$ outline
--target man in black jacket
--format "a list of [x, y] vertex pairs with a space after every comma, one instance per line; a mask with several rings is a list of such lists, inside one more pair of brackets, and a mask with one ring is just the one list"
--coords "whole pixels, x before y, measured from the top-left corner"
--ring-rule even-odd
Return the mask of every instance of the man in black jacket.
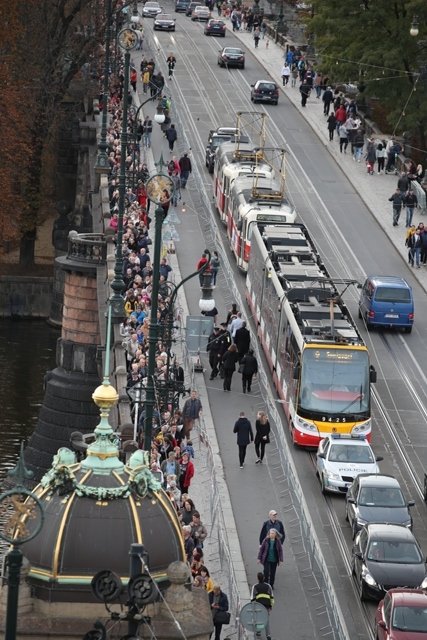
[[322, 99], [324, 106], [324, 115], [329, 115], [330, 106], [333, 101], [333, 94], [332, 90], [330, 86], [328, 86], [326, 90], [325, 90], [323, 94]]
[[280, 542], [283, 544], [285, 540], [285, 532], [283, 523], [277, 519], [277, 511], [273, 509], [269, 513], [269, 519], [264, 522], [261, 529], [259, 539], [259, 544], [261, 545], [271, 529], [275, 529], [279, 533]]
[[211, 371], [210, 380], [212, 380], [218, 375], [219, 369], [221, 345], [221, 337], [220, 328], [217, 326], [215, 326], [213, 332], [210, 334], [207, 345], [207, 351], [209, 354], [209, 363], [211, 367]]
[[245, 354], [249, 351], [250, 345], [250, 340], [251, 340], [249, 331], [246, 327], [246, 322], [244, 321], [239, 329], [236, 330], [234, 338], [234, 343], [236, 344], [239, 354], [239, 362]]
[[184, 153], [182, 157], [179, 160], [180, 172], [181, 184], [181, 188], [184, 189], [186, 188], [186, 184], [190, 175], [192, 171], [192, 166], [190, 158], [188, 157], [188, 153]]
[[240, 468], [243, 469], [246, 453], [246, 448], [254, 439], [252, 428], [250, 421], [245, 417], [245, 413], [241, 411], [239, 417], [234, 426], [233, 433], [237, 433], [237, 443], [239, 450], [239, 456]]
[[393, 211], [393, 226], [397, 226], [399, 221], [401, 211], [403, 202], [403, 197], [401, 192], [398, 187], [389, 199], [392, 203]]

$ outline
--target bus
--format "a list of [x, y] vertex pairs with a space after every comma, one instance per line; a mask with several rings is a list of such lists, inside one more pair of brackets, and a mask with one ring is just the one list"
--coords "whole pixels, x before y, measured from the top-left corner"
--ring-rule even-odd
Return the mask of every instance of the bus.
[[[305, 447], [317, 447], [321, 439], [331, 434], [347, 434], [371, 438], [371, 407], [370, 384], [376, 382], [376, 371], [370, 363], [368, 351], [342, 299], [342, 294], [354, 281], [331, 279], [305, 227], [301, 224], [267, 225], [263, 228], [254, 227], [251, 240], [251, 252], [246, 281], [246, 299], [257, 324], [257, 329], [280, 400], [287, 416], [293, 443]], [[345, 288], [339, 293], [337, 287], [340, 283]]]

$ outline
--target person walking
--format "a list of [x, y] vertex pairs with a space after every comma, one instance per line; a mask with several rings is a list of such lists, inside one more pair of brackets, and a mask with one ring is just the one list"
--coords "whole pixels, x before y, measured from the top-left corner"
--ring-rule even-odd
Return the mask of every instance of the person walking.
[[309, 84], [304, 81], [303, 81], [300, 86], [301, 102], [301, 106], [304, 107], [306, 106], [307, 100], [310, 94], [311, 88]]
[[239, 370], [242, 375], [242, 383], [243, 393], [246, 393], [246, 391], [251, 392], [252, 379], [254, 375], [258, 373], [258, 364], [253, 352], [250, 348], [247, 353], [243, 357], [240, 362]]
[[230, 618], [228, 611], [229, 605], [227, 596], [221, 589], [219, 585], [215, 585], [212, 591], [208, 593], [209, 602], [211, 607], [213, 621], [215, 632], [214, 640], [220, 640], [222, 628], [223, 624], [229, 624]]
[[172, 206], [177, 207], [178, 205], [178, 201], [181, 200], [181, 182], [180, 175], [178, 171], [174, 170], [170, 176], [172, 180], [173, 184], [173, 190], [171, 202]]
[[152, 120], [148, 117], [150, 116], [146, 116], [142, 125], [142, 138], [143, 146], [146, 148], [150, 148], [151, 146], [152, 124]]
[[333, 101], [333, 94], [332, 89], [329, 85], [326, 90], [324, 92], [322, 98], [323, 103], [324, 107], [324, 115], [328, 116], [329, 114], [330, 106]]
[[185, 189], [189, 177], [192, 171], [192, 166], [190, 158], [188, 156], [188, 152], [185, 152], [179, 160], [180, 171], [181, 181], [181, 189]]
[[329, 134], [329, 141], [333, 141], [334, 135], [334, 133], [336, 129], [336, 125], [337, 121], [334, 112], [330, 113], [327, 119], [327, 126]]
[[399, 188], [396, 188], [396, 190], [388, 200], [392, 202], [393, 220], [393, 226], [397, 226], [399, 221], [401, 211], [403, 202], [403, 197], [401, 193]]
[[176, 65], [176, 59], [174, 55], [170, 53], [166, 61], [167, 62], [168, 70], [168, 77], [170, 81], [173, 77], [174, 71], [174, 69]]
[[211, 259], [211, 264], [212, 278], [211, 282], [212, 286], [216, 286], [216, 282], [217, 276], [220, 266], [220, 262], [218, 254], [218, 252], [214, 250]]
[[262, 463], [265, 453], [265, 446], [271, 442], [269, 437], [270, 431], [270, 424], [267, 416], [264, 411], [259, 411], [257, 415], [255, 426], [255, 449], [257, 457], [256, 464]]
[[377, 167], [377, 173], [379, 174], [384, 170], [385, 164], [386, 152], [385, 148], [381, 142], [377, 145], [376, 153]]
[[338, 131], [339, 137], [340, 153], [344, 152], [345, 154], [348, 144], [348, 133], [347, 129], [344, 124], [341, 124]]
[[221, 323], [220, 326], [219, 345], [220, 343], [219, 360], [219, 374], [222, 379], [224, 379], [224, 367], [222, 359], [232, 342], [231, 336], [227, 328], [227, 323]]
[[259, 544], [261, 545], [263, 541], [267, 536], [269, 531], [273, 528], [278, 532], [282, 546], [286, 537], [283, 522], [277, 519], [277, 511], [272, 508], [269, 512], [269, 518], [263, 524], [260, 532], [259, 539]]
[[296, 64], [294, 61], [291, 66], [291, 87], [294, 88], [296, 87], [296, 83], [298, 78], [298, 69]]
[[261, 35], [259, 27], [256, 27], [254, 30], [253, 36], [255, 45], [255, 48], [258, 48], [259, 42]]
[[190, 397], [185, 402], [183, 406], [182, 413], [182, 417], [184, 421], [184, 425], [183, 428], [185, 437], [188, 437], [194, 425], [195, 421], [199, 419], [201, 415], [202, 411], [202, 404], [199, 398], [196, 390], [192, 390]]
[[403, 198], [403, 203], [406, 208], [406, 227], [410, 227], [412, 225], [412, 221], [414, 209], [418, 204], [418, 199], [411, 186], [410, 186], [405, 194]]
[[[265, 580], [264, 573], [258, 571], [257, 575], [258, 583], [254, 584], [251, 591], [251, 601], [260, 603], [268, 610], [269, 617], [274, 604], [274, 597], [272, 587]], [[268, 617], [265, 630], [267, 640], [271, 640], [269, 621]]]
[[279, 534], [276, 529], [272, 528], [261, 544], [258, 554], [258, 562], [262, 564], [264, 568], [264, 575], [265, 579], [270, 585], [273, 590], [274, 588], [275, 577], [277, 568], [283, 561], [283, 548], [279, 536]]
[[361, 161], [364, 145], [364, 133], [362, 129], [358, 128], [354, 136], [353, 143], [353, 151], [354, 149], [353, 158], [354, 160], [360, 163]]
[[246, 326], [246, 322], [243, 320], [241, 327], [237, 329], [234, 335], [234, 342], [238, 350], [239, 356], [239, 363], [249, 350], [251, 338], [250, 333]]
[[166, 131], [166, 137], [168, 141], [170, 151], [172, 154], [174, 147], [174, 145], [177, 139], [177, 134], [174, 123], [173, 125], [172, 123], [169, 128]]
[[422, 247], [422, 241], [419, 229], [416, 229], [415, 226], [411, 226], [407, 235], [405, 243], [408, 249], [408, 262], [411, 266], [415, 266], [420, 269], [420, 259]]
[[282, 78], [283, 86], [287, 86], [291, 72], [290, 68], [287, 62], [285, 62], [282, 68], [281, 74]]
[[238, 353], [237, 348], [235, 344], [231, 344], [227, 350], [222, 357], [222, 362], [224, 377], [223, 387], [224, 391], [231, 391], [231, 387], [232, 377], [236, 367], [236, 363], [238, 359]]
[[211, 374], [209, 379], [212, 380], [217, 377], [219, 371], [219, 367], [221, 355], [221, 337], [220, 328], [217, 326], [215, 326], [209, 337], [206, 349], [209, 355], [209, 364], [211, 368]]
[[366, 159], [367, 172], [371, 175], [375, 174], [374, 173], [375, 164], [376, 158], [376, 150], [373, 138], [368, 138], [365, 160]]
[[251, 424], [249, 420], [245, 417], [245, 413], [241, 411], [238, 419], [235, 423], [233, 430], [233, 433], [237, 434], [237, 442], [239, 453], [239, 460], [240, 468], [242, 469], [244, 465], [246, 455], [246, 451], [247, 447], [250, 443], [254, 441], [253, 433]]
[[408, 249], [408, 263], [412, 266], [414, 266], [414, 241], [413, 237], [417, 231], [415, 225], [411, 225], [407, 231], [405, 241], [405, 245]]

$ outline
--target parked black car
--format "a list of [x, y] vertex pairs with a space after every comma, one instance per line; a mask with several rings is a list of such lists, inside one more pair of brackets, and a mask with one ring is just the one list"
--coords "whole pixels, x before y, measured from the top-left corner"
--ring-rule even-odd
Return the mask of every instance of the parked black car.
[[354, 538], [363, 525], [371, 523], [381, 523], [400, 524], [412, 529], [412, 519], [409, 508], [415, 505], [413, 501], [406, 502], [398, 481], [393, 476], [380, 474], [359, 474], [350, 487], [346, 495], [346, 518], [351, 526]]
[[425, 559], [418, 543], [410, 529], [402, 525], [386, 524], [370, 524], [364, 526], [356, 536], [352, 552], [352, 572], [358, 586], [361, 600], [368, 599], [380, 600], [389, 589], [401, 587], [416, 588], [427, 588], [427, 583]]

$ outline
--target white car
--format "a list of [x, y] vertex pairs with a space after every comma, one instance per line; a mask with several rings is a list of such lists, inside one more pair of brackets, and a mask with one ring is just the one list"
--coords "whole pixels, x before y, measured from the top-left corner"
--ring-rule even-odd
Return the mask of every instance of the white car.
[[154, 1], [148, 0], [145, 4], [143, 8], [142, 13], [144, 17], [155, 17], [159, 14], [162, 13], [162, 9], [159, 4], [159, 3]]
[[376, 474], [380, 472], [377, 462], [384, 458], [375, 456], [367, 440], [362, 436], [349, 436], [338, 434], [334, 434], [321, 440], [316, 457], [316, 472], [320, 481], [322, 493], [328, 491], [345, 494], [357, 475], [364, 473]]

